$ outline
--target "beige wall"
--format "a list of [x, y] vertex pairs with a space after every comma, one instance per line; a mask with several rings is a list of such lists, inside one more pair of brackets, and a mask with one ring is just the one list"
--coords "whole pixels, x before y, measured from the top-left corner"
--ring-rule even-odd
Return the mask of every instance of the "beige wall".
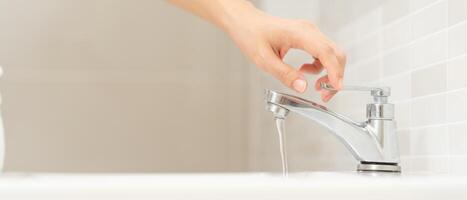
[[247, 65], [238, 51], [223, 33], [208, 24], [158, 0], [40, 0], [0, 0], [0, 64], [4, 67], [5, 75], [1, 83], [6, 134], [6, 171], [122, 172], [228, 171], [244, 170], [246, 166], [247, 90], [248, 71]]

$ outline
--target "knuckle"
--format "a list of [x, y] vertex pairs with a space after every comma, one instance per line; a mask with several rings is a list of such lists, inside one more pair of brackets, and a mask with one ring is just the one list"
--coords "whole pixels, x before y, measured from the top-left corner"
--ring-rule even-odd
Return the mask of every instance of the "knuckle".
[[265, 64], [262, 63], [264, 63], [264, 59], [260, 56], [256, 54], [252, 56], [252, 61], [257, 65], [260, 67], [261, 67]]
[[322, 57], [326, 57], [331, 56], [335, 54], [335, 52], [334, 48], [330, 47], [332, 46], [327, 45], [323, 45], [320, 50], [321, 54]]
[[287, 85], [290, 86], [292, 84], [291, 79], [294, 76], [295, 72], [295, 71], [291, 69], [288, 69], [283, 71], [279, 74], [279, 78]]
[[347, 55], [341, 50], [337, 50], [336, 53], [337, 56], [339, 60], [340, 60], [344, 63], [346, 63], [347, 59]]
[[267, 63], [266, 63], [268, 59], [266, 59], [266, 55], [263, 52], [265, 51], [258, 50], [256, 53], [252, 54], [251, 58], [254, 63], [259, 67], [262, 69], [264, 69], [267, 65]]
[[315, 25], [309, 21], [305, 20], [298, 20], [298, 23], [300, 27], [305, 29], [308, 30], [315, 30], [317, 29], [316, 25]]

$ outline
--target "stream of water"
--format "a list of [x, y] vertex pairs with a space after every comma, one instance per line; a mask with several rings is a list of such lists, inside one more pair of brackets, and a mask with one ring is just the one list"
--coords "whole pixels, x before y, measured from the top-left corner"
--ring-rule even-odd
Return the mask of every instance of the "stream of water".
[[278, 132], [279, 143], [281, 159], [282, 167], [282, 172], [284, 177], [288, 177], [288, 169], [287, 154], [286, 145], [285, 126], [285, 120], [281, 118], [276, 118], [276, 125]]

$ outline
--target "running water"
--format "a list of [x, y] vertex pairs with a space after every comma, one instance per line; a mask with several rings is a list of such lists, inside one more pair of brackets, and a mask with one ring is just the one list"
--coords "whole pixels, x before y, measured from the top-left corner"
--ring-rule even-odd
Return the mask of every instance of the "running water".
[[280, 118], [276, 118], [276, 124], [278, 132], [281, 158], [282, 166], [283, 177], [288, 177], [288, 169], [287, 156], [286, 145], [285, 126], [284, 119]]

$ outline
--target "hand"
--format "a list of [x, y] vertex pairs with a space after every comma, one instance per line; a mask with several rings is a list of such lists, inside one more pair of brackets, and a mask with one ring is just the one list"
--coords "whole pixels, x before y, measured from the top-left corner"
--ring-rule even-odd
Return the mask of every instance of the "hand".
[[[307, 87], [307, 83], [304, 77], [303, 73], [319, 74], [324, 68], [328, 74], [316, 80], [315, 89], [320, 91], [322, 100], [326, 102], [330, 100], [335, 93], [320, 89], [320, 82], [329, 82], [337, 91], [343, 87], [343, 77], [346, 60], [345, 54], [315, 26], [309, 22], [301, 20], [289, 20], [270, 16], [256, 9], [250, 2], [243, 0], [170, 0], [170, 2], [198, 15], [203, 18], [217, 25], [223, 29], [229, 34], [244, 53], [260, 68], [274, 76], [284, 84], [298, 92], [302, 93], [306, 91]], [[283, 62], [282, 60], [288, 51], [293, 48], [304, 50], [316, 59], [311, 63], [306, 63], [301, 66], [299, 70], [295, 69]]]
[[[318, 28], [309, 22], [300, 20], [290, 20], [273, 17], [257, 11], [251, 11], [252, 13], [244, 15], [243, 19], [229, 28], [228, 32], [244, 53], [259, 67], [272, 75], [279, 80], [285, 85], [301, 93], [305, 92], [307, 87], [307, 83], [302, 73], [319, 74], [324, 68], [328, 74], [316, 80], [315, 89], [321, 93], [321, 99], [325, 102], [329, 101], [336, 93], [320, 89], [320, 82], [330, 83], [335, 88], [339, 90], [343, 85], [343, 79], [344, 69], [346, 62], [346, 55], [334, 43], [318, 30]], [[297, 70], [282, 61], [288, 50], [293, 48], [304, 50], [316, 59], [311, 63], [305, 63]]]

